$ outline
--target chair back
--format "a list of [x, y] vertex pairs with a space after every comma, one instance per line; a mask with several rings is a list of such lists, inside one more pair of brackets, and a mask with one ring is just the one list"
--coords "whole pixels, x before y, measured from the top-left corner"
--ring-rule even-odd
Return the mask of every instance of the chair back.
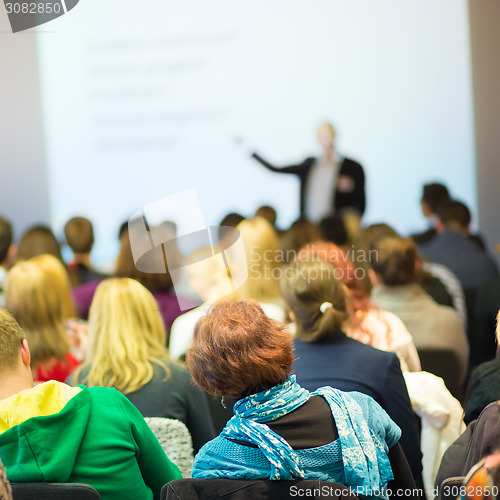
[[286, 500], [299, 498], [340, 500], [355, 500], [359, 498], [349, 488], [339, 483], [311, 480], [281, 481], [261, 480], [208, 479], [178, 479], [170, 482], [163, 487], [161, 493], [161, 500], [213, 500], [221, 498], [225, 500]]
[[460, 403], [463, 403], [464, 397], [464, 388], [459, 376], [460, 372], [460, 361], [457, 355], [454, 351], [446, 349], [437, 349], [433, 348], [425, 349], [419, 348], [418, 353], [420, 359], [422, 371], [431, 373], [443, 379], [448, 390]]
[[[438, 499], [443, 500], [453, 500], [460, 496], [463, 491], [465, 476], [449, 477], [443, 481], [439, 489]], [[460, 491], [462, 487], [462, 492]]]
[[96, 489], [89, 485], [80, 483], [55, 483], [33, 482], [11, 482], [13, 500], [100, 500], [100, 496]]
[[150, 428], [156, 436], [168, 458], [179, 468], [184, 478], [190, 478], [191, 476], [194, 459], [194, 455], [191, 436], [185, 424], [179, 420], [156, 417], [147, 417], [145, 420]]

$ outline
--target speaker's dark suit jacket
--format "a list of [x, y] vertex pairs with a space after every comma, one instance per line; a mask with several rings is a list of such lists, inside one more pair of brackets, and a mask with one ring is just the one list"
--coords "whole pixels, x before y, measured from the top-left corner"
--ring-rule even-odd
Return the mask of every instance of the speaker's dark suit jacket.
[[[347, 192], [338, 189], [337, 183], [332, 193], [334, 210], [337, 211], [347, 208], [353, 208], [363, 215], [366, 206], [365, 189], [365, 178], [362, 166], [358, 163], [348, 158], [344, 158], [341, 162], [337, 178], [343, 176], [350, 177], [354, 182], [354, 190]], [[300, 178], [300, 213], [302, 217], [305, 217], [307, 186], [308, 177], [312, 167], [318, 160], [313, 157], [308, 158], [301, 163], [280, 168], [274, 166], [255, 153], [251, 156], [272, 172], [295, 174]]]
[[378, 350], [348, 337], [340, 331], [336, 336], [318, 342], [308, 343], [295, 338], [294, 342], [295, 352], [294, 370], [298, 382], [303, 388], [312, 391], [324, 386], [330, 386], [346, 392], [355, 391], [368, 395], [375, 399], [402, 431], [400, 442], [415, 478], [419, 478], [422, 469], [418, 419], [412, 410], [410, 400], [397, 356], [393, 353]]

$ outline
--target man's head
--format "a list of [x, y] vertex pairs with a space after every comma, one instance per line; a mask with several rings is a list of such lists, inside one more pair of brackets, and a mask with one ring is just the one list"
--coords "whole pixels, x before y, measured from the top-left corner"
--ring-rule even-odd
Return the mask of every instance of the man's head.
[[0, 217], [0, 265], [4, 264], [9, 254], [9, 249], [11, 248], [13, 237], [12, 227], [10, 223], [4, 218]]
[[329, 152], [333, 149], [333, 142], [336, 136], [336, 132], [332, 124], [327, 122], [323, 122], [318, 125], [317, 134], [318, 140], [325, 154]]
[[90, 254], [94, 241], [93, 227], [91, 222], [87, 219], [82, 217], [74, 217], [67, 222], [64, 229], [65, 236], [68, 246], [70, 247], [74, 254]]
[[437, 213], [437, 211], [440, 205], [450, 199], [449, 191], [448, 191], [447, 187], [442, 184], [438, 183], [432, 183], [424, 185], [423, 190], [421, 201], [422, 212], [425, 217], [429, 217]]
[[21, 328], [10, 312], [0, 307], [0, 400], [24, 389], [32, 387], [33, 382], [30, 365], [31, 358], [27, 342], [24, 334]]
[[455, 200], [450, 200], [439, 206], [437, 213], [440, 223], [439, 231], [445, 228], [451, 229], [467, 235], [470, 234], [471, 215], [469, 209], [465, 204]]

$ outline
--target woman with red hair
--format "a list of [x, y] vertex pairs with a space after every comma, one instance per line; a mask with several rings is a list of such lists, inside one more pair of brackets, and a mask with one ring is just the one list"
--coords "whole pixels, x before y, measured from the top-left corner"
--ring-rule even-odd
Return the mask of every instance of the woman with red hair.
[[234, 415], [218, 437], [206, 444], [196, 456], [192, 476], [198, 478], [267, 479], [279, 480], [308, 479], [339, 482], [364, 493], [369, 498], [385, 498], [386, 484], [394, 478], [392, 468], [397, 460], [410, 473], [398, 442], [402, 432], [382, 408], [369, 396], [358, 393], [346, 393], [330, 387], [323, 387], [312, 393], [301, 387], [291, 373], [294, 357], [291, 337], [285, 326], [270, 319], [255, 301], [221, 301], [214, 304], [209, 312], [199, 320], [195, 328], [192, 344], [187, 353], [186, 361], [196, 383], [211, 395], [235, 398]]
[[298, 260], [304, 260], [309, 259], [327, 262], [333, 266], [335, 275], [343, 282], [347, 289], [346, 297], [347, 301], [346, 306], [348, 317], [343, 325], [343, 331], [350, 337], [381, 350], [393, 352], [399, 357], [402, 371], [416, 372], [421, 370], [419, 357], [411, 335], [403, 323], [397, 316], [374, 305], [370, 299], [370, 279], [364, 267], [355, 267], [342, 250], [333, 243], [319, 242], [305, 246], [299, 253]]

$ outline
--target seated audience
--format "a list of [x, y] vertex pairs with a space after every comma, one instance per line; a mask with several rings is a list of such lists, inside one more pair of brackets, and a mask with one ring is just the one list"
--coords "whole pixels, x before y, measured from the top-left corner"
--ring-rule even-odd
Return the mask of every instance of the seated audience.
[[202, 448], [195, 458], [193, 478], [272, 479], [276, 480], [309, 479], [340, 482], [369, 494], [386, 486], [393, 477], [391, 457], [400, 453], [398, 443], [401, 431], [373, 399], [360, 393], [344, 393], [330, 387], [324, 387], [311, 394], [297, 383], [291, 372], [293, 359], [292, 339], [283, 326], [270, 320], [254, 301], [220, 301], [197, 323], [192, 344], [187, 354], [187, 363], [197, 383], [212, 395], [235, 398], [234, 415], [220, 435]]
[[417, 251], [415, 243], [411, 239], [395, 238], [384, 238], [376, 244], [377, 258], [371, 262], [380, 284], [374, 287], [372, 293], [372, 301], [383, 309], [390, 311], [400, 317], [412, 336], [417, 349], [439, 349], [450, 350], [455, 353], [459, 366], [459, 372], [457, 376], [457, 384], [463, 384], [466, 375], [469, 357], [469, 347], [467, 337], [459, 315], [453, 308], [437, 304], [423, 289], [418, 282], [418, 274]]
[[28, 260], [19, 262], [8, 272], [5, 284], [5, 305], [12, 313], [22, 327], [31, 346], [32, 365], [35, 382], [42, 382], [54, 379], [62, 383], [80, 363], [71, 353], [71, 347], [66, 328], [66, 322], [68, 318], [68, 303], [61, 291], [60, 282], [50, 270], [44, 262], [46, 256], [40, 256]]
[[425, 232], [417, 234], [412, 234], [411, 237], [415, 242], [419, 246], [429, 242], [438, 234], [436, 229], [437, 221], [437, 211], [441, 203], [450, 200], [450, 195], [446, 186], [439, 183], [431, 183], [423, 186], [423, 192], [420, 202], [422, 214], [425, 216], [428, 221], [430, 226]]
[[[171, 276], [163, 261], [163, 255], [157, 253], [152, 256], [153, 259], [162, 258], [162, 266], [166, 272], [158, 273], [149, 273], [138, 270], [135, 263], [130, 242], [131, 237], [127, 228], [121, 227], [120, 249], [116, 264], [114, 275], [116, 277], [127, 277], [139, 281], [152, 293], [156, 300], [164, 321], [167, 333], [167, 345], [172, 323], [181, 313], [178, 301], [173, 289]], [[73, 297], [79, 316], [84, 319], [88, 318], [90, 306], [95, 292], [100, 282], [97, 280], [81, 285], [73, 290]]]
[[166, 331], [154, 297], [145, 287], [136, 281], [126, 278], [105, 280], [98, 287], [91, 306], [89, 318], [89, 349], [87, 355], [88, 362], [81, 366], [67, 381], [72, 385], [82, 384], [89, 386], [113, 387], [125, 395], [144, 417], [159, 417], [176, 419], [185, 423], [191, 434], [195, 451], [216, 435], [209, 413], [206, 395], [192, 383], [188, 370], [171, 360], [165, 347]]
[[459, 279], [464, 289], [475, 288], [488, 282], [498, 275], [498, 269], [491, 256], [470, 239], [470, 232], [471, 216], [468, 208], [462, 202], [451, 200], [439, 207], [438, 211], [439, 223], [437, 227], [439, 234], [432, 241], [421, 247], [422, 253], [433, 262], [447, 266]]
[[[454, 307], [460, 315], [465, 329], [467, 326], [467, 311], [463, 288], [455, 275], [449, 269], [444, 266], [426, 261], [419, 253], [418, 255], [418, 278], [417, 280], [422, 287], [438, 304]], [[372, 269], [370, 262], [377, 257], [376, 245], [382, 239], [388, 237], [401, 237], [393, 228], [383, 222], [366, 227], [360, 234], [355, 246], [354, 256], [359, 258], [354, 264], [364, 267], [369, 271]], [[367, 254], [369, 256], [368, 263], [366, 258]]]
[[299, 261], [285, 271], [281, 285], [283, 295], [291, 311], [291, 316], [295, 323], [296, 330], [294, 344], [296, 358], [294, 364], [294, 370], [298, 383], [308, 390], [313, 391], [323, 386], [330, 386], [343, 391], [358, 391], [373, 397], [402, 430], [401, 445], [416, 479], [420, 477], [422, 468], [418, 429], [418, 419], [412, 411], [410, 401], [398, 358], [395, 354], [379, 350], [348, 337], [342, 330], [343, 325], [348, 316], [344, 286], [334, 273], [330, 265], [320, 261]]
[[[467, 425], [474, 420], [476, 420], [485, 407], [492, 402], [500, 400], [500, 352], [494, 359], [480, 365], [473, 371], [469, 383], [465, 405], [465, 413], [464, 420]], [[500, 311], [497, 316], [497, 322], [496, 333], [497, 343], [500, 343]]]
[[64, 232], [67, 244], [73, 252], [73, 261], [67, 266], [74, 271], [73, 275], [76, 279], [74, 285], [75, 286], [95, 280], [103, 279], [104, 275], [96, 271], [93, 267], [90, 258], [90, 256], [94, 242], [94, 238], [93, 227], [91, 221], [83, 217], [74, 217], [67, 222], [64, 228]]
[[34, 387], [30, 362], [30, 351], [23, 332], [18, 324], [9, 312], [0, 308], [0, 454], [10, 482], [64, 482], [89, 484], [98, 490], [101, 500], [144, 499], [159, 499], [162, 486], [168, 481], [182, 477], [179, 470], [166, 456], [156, 438], [136, 408], [119, 392], [106, 388], [73, 388], [53, 380]]
[[9, 267], [9, 259], [12, 249], [13, 233], [11, 224], [4, 218], [0, 217], [0, 307], [3, 307], [4, 303], [3, 289], [7, 271]]
[[364, 268], [355, 268], [340, 248], [333, 244], [329, 243], [318, 242], [305, 247], [298, 255], [299, 260], [311, 259], [324, 261], [332, 265], [335, 271], [335, 275], [346, 285], [346, 308], [348, 316], [341, 329], [350, 337], [381, 350], [392, 352], [398, 355], [402, 370], [414, 372], [421, 370], [419, 357], [412, 338], [410, 334], [402, 322], [396, 315], [378, 308], [371, 302], [369, 292], [367, 294], [366, 277]]

